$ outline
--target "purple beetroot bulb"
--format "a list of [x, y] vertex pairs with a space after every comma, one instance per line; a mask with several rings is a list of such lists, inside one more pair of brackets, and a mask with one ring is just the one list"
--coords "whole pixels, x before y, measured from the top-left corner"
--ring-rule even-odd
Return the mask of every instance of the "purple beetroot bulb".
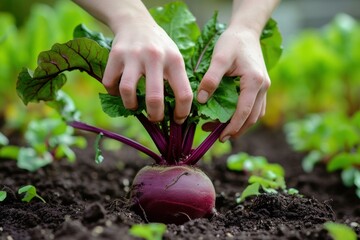
[[181, 224], [192, 219], [207, 217], [211, 217], [215, 212], [215, 190], [211, 181], [205, 173], [198, 168], [186, 165], [172, 166], [154, 165], [156, 166], [146, 166], [138, 172], [134, 179], [131, 191], [131, 198], [134, 204], [134, 208], [139, 214], [144, 216], [149, 222], [157, 222]]

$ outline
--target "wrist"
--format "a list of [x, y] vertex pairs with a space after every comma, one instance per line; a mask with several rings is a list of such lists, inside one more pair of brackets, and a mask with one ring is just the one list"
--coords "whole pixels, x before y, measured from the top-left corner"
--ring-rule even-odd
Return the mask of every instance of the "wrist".
[[155, 22], [145, 6], [131, 6], [133, 7], [129, 7], [124, 11], [120, 10], [112, 13], [113, 14], [109, 14], [108, 18], [106, 21], [106, 23], [109, 27], [115, 34], [125, 28], [127, 28], [132, 25], [142, 24], [146, 23], [155, 24]]

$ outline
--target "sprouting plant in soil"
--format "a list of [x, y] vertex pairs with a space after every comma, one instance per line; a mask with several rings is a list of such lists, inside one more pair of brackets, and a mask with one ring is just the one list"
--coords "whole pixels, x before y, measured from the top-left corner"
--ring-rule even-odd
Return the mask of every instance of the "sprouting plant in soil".
[[7, 192], [2, 190], [0, 192], [0, 202], [5, 200], [7, 196]]
[[[24, 103], [44, 101], [51, 102], [53, 106], [59, 110], [67, 123], [75, 128], [100, 134], [98, 142], [102, 136], [114, 139], [126, 144], [151, 157], [156, 165], [146, 166], [140, 170], [133, 181], [130, 197], [135, 209], [148, 221], [154, 221], [168, 223], [182, 223], [190, 219], [210, 216], [214, 213], [215, 199], [215, 191], [211, 180], [195, 165], [210, 148], [219, 137], [235, 110], [239, 92], [239, 77], [224, 77], [216, 91], [206, 104], [200, 104], [194, 99], [190, 115], [182, 125], [176, 124], [173, 120], [173, 114], [175, 103], [175, 97], [168, 83], [164, 81], [165, 105], [165, 117], [161, 122], [157, 123], [150, 122], [146, 116], [145, 97], [145, 77], [139, 81], [137, 92], [138, 106], [137, 110], [130, 110], [125, 108], [120, 97], [103, 93], [99, 94], [103, 111], [111, 117], [128, 117], [133, 116], [139, 120], [153, 141], [159, 153], [155, 152], [135, 141], [119, 134], [90, 125], [73, 118], [73, 114], [67, 114], [66, 105], [57, 103], [59, 91], [66, 82], [64, 71], [80, 70], [85, 72], [101, 83], [111, 47], [112, 40], [89, 30], [83, 25], [79, 25], [74, 32], [74, 39], [62, 44], [56, 44], [48, 51], [39, 54], [37, 68], [33, 71], [24, 68], [19, 75], [17, 86], [17, 91]], [[213, 49], [218, 38], [225, 29], [225, 25], [218, 23], [216, 14], [210, 19], [201, 32], [194, 18], [184, 3], [176, 2], [149, 10], [153, 17], [175, 42], [183, 56], [189, 81], [195, 95], [202, 78], [209, 66]], [[270, 19], [264, 29], [260, 40], [267, 68], [271, 68], [277, 61], [281, 54], [281, 36], [274, 20]], [[194, 134], [199, 123], [215, 122], [214, 128], [199, 146], [193, 147]], [[101, 152], [97, 152], [97, 161], [101, 161]]]
[[229, 170], [234, 171], [240, 171], [250, 175], [248, 181], [249, 185], [244, 189], [241, 195], [237, 200], [238, 204], [243, 201], [249, 197], [258, 195], [262, 192], [269, 193], [277, 193], [280, 191], [284, 193], [291, 194], [299, 194], [298, 190], [291, 188], [286, 188], [285, 177], [285, 173], [283, 168], [281, 165], [274, 163], [269, 163], [265, 157], [261, 156], [251, 156], [243, 152], [241, 152], [236, 154], [230, 155], [227, 160], [227, 166]]
[[329, 233], [332, 238], [332, 239], [337, 240], [347, 239], [348, 240], [353, 240], [357, 239], [357, 236], [355, 231], [350, 227], [345, 224], [342, 224], [329, 221], [329, 222], [324, 223], [324, 227]]
[[129, 230], [130, 235], [141, 238], [147, 240], [161, 240], [166, 230], [166, 225], [161, 223], [151, 223], [147, 224], [133, 224]]
[[[25, 133], [26, 146], [22, 146], [10, 145], [5, 135], [2, 139], [6, 139], [2, 147], [0, 143], [0, 157], [13, 159], [17, 160], [17, 167], [30, 171], [34, 171], [51, 163], [55, 160], [65, 158], [74, 163], [76, 157], [75, 154], [71, 148], [75, 146], [81, 148], [86, 146], [86, 141], [84, 137], [73, 135], [74, 129], [66, 124], [60, 117], [48, 118], [40, 120], [32, 120], [29, 124]], [[67, 106], [70, 107], [69, 103]]]
[[353, 115], [352, 117], [340, 112], [335, 112], [323, 114], [315, 114], [307, 116], [307, 118], [288, 123], [285, 127], [288, 141], [295, 150], [303, 152], [307, 154], [304, 158], [302, 164], [305, 171], [310, 172], [314, 168], [315, 164], [322, 163], [326, 165], [326, 168], [328, 172], [340, 171], [342, 180], [345, 186], [351, 187], [355, 185], [357, 197], [360, 197], [360, 171], [359, 167], [360, 161], [360, 110]]
[[[46, 202], [37, 192], [37, 190], [35, 186], [31, 185], [26, 185], [18, 189], [18, 193], [19, 195], [23, 195], [22, 200], [22, 201], [27, 202], [33, 201], [32, 200], [32, 199], [37, 198], [43, 202], [46, 203]], [[4, 201], [7, 197], [7, 192], [3, 190], [1, 190], [0, 193], [0, 202]]]
[[23, 196], [22, 201], [29, 202], [34, 198], [38, 198], [39, 199], [43, 202], [46, 203], [46, 202], [37, 192], [37, 190], [35, 186], [31, 185], [27, 185], [22, 187], [18, 190], [18, 194], [24, 194], [24, 198]]

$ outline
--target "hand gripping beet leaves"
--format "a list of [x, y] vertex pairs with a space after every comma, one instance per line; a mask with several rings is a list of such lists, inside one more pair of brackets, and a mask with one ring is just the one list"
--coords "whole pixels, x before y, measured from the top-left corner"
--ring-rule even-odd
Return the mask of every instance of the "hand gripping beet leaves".
[[[159, 123], [153, 123], [148, 120], [145, 114], [145, 90], [144, 77], [139, 83], [137, 92], [139, 105], [137, 110], [128, 110], [123, 106], [121, 97], [102, 93], [99, 94], [103, 110], [111, 117], [120, 117], [135, 116], [142, 124], [154, 142], [160, 154], [155, 153], [146, 147], [130, 139], [115, 133], [86, 124], [71, 118], [71, 114], [64, 117], [68, 124], [76, 128], [101, 134], [129, 145], [153, 158], [157, 164], [166, 165], [194, 165], [201, 158], [217, 139], [236, 109], [236, 105], [239, 92], [239, 77], [224, 77], [216, 91], [206, 104], [200, 104], [194, 99], [190, 115], [182, 125], [176, 124], [172, 119], [175, 102], [174, 94], [165, 80], [165, 119]], [[24, 68], [19, 75], [17, 85], [17, 92], [24, 103], [44, 101], [49, 101], [61, 108], [64, 104], [59, 103], [58, 92], [66, 82], [65, 71], [79, 70], [85, 72], [100, 82], [102, 80], [112, 41], [99, 33], [92, 32], [83, 25], [79, 25], [74, 31], [74, 39], [62, 44], [56, 44], [49, 50], [40, 53], [38, 57], [38, 65], [34, 72]], [[197, 92], [198, 85], [209, 66], [213, 49], [218, 38], [225, 29], [224, 25], [217, 22], [217, 13], [212, 17], [200, 32], [194, 17], [183, 3], [177, 2], [149, 10], [153, 17], [175, 42], [183, 56], [186, 65], [186, 69], [193, 92]], [[281, 54], [281, 36], [274, 20], [270, 19], [263, 31], [261, 38], [261, 44], [267, 67], [272, 67], [277, 61]], [[217, 125], [205, 140], [193, 150], [193, 140], [196, 126], [201, 118], [206, 121], [218, 121]]]
[[[216, 91], [206, 104], [200, 104], [194, 99], [191, 112], [185, 123], [179, 125], [173, 121], [173, 114], [175, 103], [174, 95], [168, 83], [164, 80], [165, 104], [165, 119], [159, 123], [151, 123], [145, 115], [145, 89], [144, 78], [139, 82], [137, 93], [139, 105], [137, 110], [133, 111], [125, 108], [120, 97], [103, 94], [99, 95], [103, 109], [110, 117], [120, 117], [135, 116], [142, 124], [154, 142], [160, 154], [155, 153], [146, 147], [133, 140], [112, 132], [82, 123], [75, 116], [73, 109], [67, 109], [67, 101], [59, 91], [66, 81], [64, 71], [80, 70], [85, 72], [94, 78], [101, 82], [111, 46], [111, 39], [105, 38], [101, 33], [95, 33], [80, 25], [74, 31], [74, 39], [64, 44], [56, 44], [48, 51], [40, 53], [38, 60], [38, 66], [34, 72], [24, 68], [19, 75], [17, 86], [18, 94], [26, 105], [30, 102], [47, 101], [49, 105], [56, 108], [70, 125], [76, 128], [98, 133], [97, 144], [103, 135], [120, 141], [146, 154], [155, 160], [156, 165], [143, 167], [134, 178], [130, 192], [130, 199], [135, 210], [147, 221], [181, 224], [190, 219], [212, 216], [215, 210], [215, 189], [210, 179], [200, 169], [193, 167], [218, 138], [220, 134], [235, 111], [239, 90], [239, 78], [224, 77]], [[184, 58], [187, 73], [193, 92], [197, 93], [198, 85], [209, 66], [213, 49], [218, 38], [226, 27], [218, 23], [216, 13], [205, 26], [201, 32], [196, 24], [195, 19], [183, 3], [176, 2], [150, 10], [154, 18], [176, 43]], [[275, 21], [270, 20], [266, 26], [261, 37], [261, 44], [268, 69], [277, 61], [281, 53], [281, 36], [277, 29]], [[194, 149], [193, 142], [196, 126], [201, 119], [206, 122], [215, 121], [217, 125], [204, 141]], [[101, 151], [97, 148], [96, 155], [101, 162]]]

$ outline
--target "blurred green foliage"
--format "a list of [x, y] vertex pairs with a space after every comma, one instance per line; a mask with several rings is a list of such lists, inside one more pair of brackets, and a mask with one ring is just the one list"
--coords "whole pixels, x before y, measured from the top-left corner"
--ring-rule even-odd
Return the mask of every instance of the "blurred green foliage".
[[[1, 96], [0, 101], [0, 119], [6, 123], [6, 128], [22, 129], [31, 118], [45, 116], [52, 114], [52, 110], [41, 105], [32, 105], [25, 109], [16, 94], [15, 86], [18, 74], [23, 66], [35, 67], [38, 54], [42, 51], [49, 48], [56, 42], [65, 42], [72, 38], [73, 28], [80, 23], [85, 22], [92, 26], [92, 28], [106, 32], [103, 26], [92, 17], [79, 7], [70, 1], [58, 1], [52, 6], [44, 4], [38, 3], [29, 6], [29, 14], [21, 26], [17, 26], [15, 17], [9, 13], [0, 11], [0, 92]], [[76, 96], [75, 101], [77, 106], [84, 110], [83, 114], [91, 119], [102, 122], [101, 113], [101, 109], [96, 112], [96, 108], [90, 107], [89, 102], [97, 100], [97, 92], [103, 89], [101, 85], [93, 83], [93, 81], [86, 81], [87, 76], [79, 73], [74, 73], [69, 77], [80, 79], [76, 81], [69, 81], [68, 91], [71, 96]]]
[[268, 125], [273, 126], [278, 126], [290, 119], [301, 117], [309, 113], [329, 111], [344, 111], [350, 116], [360, 108], [360, 23], [348, 15], [343, 14], [339, 14], [328, 24], [321, 29], [317, 29], [307, 30], [299, 34], [285, 50], [282, 58], [271, 74], [272, 84], [268, 94], [268, 110], [263, 122]]

